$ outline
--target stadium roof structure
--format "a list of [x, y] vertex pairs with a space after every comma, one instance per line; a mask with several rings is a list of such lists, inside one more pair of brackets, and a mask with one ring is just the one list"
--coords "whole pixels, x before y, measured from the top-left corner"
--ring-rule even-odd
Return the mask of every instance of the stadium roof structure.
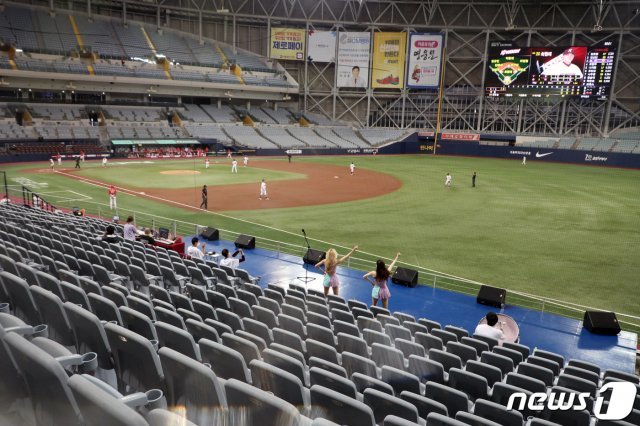
[[636, 0], [574, 0], [553, 1], [519, 0], [125, 0], [81, 0], [73, 3], [113, 6], [125, 4], [128, 9], [163, 9], [178, 13], [194, 13], [205, 17], [213, 15], [245, 18], [282, 19], [290, 23], [311, 21], [317, 24], [344, 25], [373, 25], [381, 28], [389, 26], [427, 27], [456, 29], [461, 28], [545, 29], [604, 30], [614, 31], [622, 28], [633, 31], [640, 30], [640, 6]]

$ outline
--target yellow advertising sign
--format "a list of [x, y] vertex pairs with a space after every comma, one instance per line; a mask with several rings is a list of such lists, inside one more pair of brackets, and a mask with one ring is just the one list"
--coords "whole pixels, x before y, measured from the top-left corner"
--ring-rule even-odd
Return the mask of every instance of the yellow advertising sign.
[[389, 88], [400, 89], [404, 87], [404, 83], [406, 52], [406, 33], [402, 32], [376, 32], [374, 35], [373, 58], [371, 83], [373, 88]]
[[305, 29], [275, 28], [271, 28], [270, 58], [274, 59], [289, 60], [296, 60], [300, 61], [304, 60]]

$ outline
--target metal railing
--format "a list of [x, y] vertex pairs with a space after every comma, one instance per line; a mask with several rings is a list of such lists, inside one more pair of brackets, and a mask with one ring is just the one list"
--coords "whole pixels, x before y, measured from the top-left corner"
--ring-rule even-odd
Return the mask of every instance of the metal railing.
[[[585, 310], [598, 310], [600, 309], [571, 302], [530, 294], [515, 290], [507, 289], [509, 305], [512, 305], [575, 319], [582, 319]], [[418, 284], [456, 292], [473, 296], [477, 295], [480, 286], [487, 284], [408, 263], [400, 261], [396, 264], [418, 271]], [[118, 215], [121, 220], [125, 220], [127, 216], [133, 216], [137, 225], [153, 229], [166, 228], [174, 235], [199, 235], [207, 226], [194, 223], [132, 210], [118, 209]], [[307, 250], [306, 246], [269, 238], [254, 232], [256, 239], [256, 247], [273, 251], [277, 253], [303, 257]], [[357, 270], [366, 271], [374, 269], [377, 259], [392, 260], [372, 253], [358, 251], [357, 254], [348, 259], [346, 266]], [[87, 215], [92, 215], [109, 221], [113, 219], [114, 213], [104, 204], [92, 202], [82, 202]], [[620, 325], [624, 330], [640, 333], [640, 317], [620, 312], [616, 312]], [[351, 248], [312, 238], [309, 238], [314, 248], [325, 251], [331, 247], [347, 252]], [[229, 241], [234, 241], [238, 235], [247, 232], [237, 230], [216, 228], [220, 231], [220, 238]], [[295, 234], [282, 230], [277, 230], [290, 237]], [[275, 229], [250, 222], [254, 225], [262, 226], [273, 231]], [[64, 202], [56, 205], [64, 206]], [[242, 220], [236, 219], [241, 224]]]

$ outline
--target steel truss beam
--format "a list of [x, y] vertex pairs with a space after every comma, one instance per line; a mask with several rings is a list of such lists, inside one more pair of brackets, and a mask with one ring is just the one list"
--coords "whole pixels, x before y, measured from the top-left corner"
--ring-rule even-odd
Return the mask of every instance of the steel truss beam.
[[[442, 128], [475, 131], [605, 135], [640, 123], [640, 6], [636, 0], [417, 0], [92, 0], [88, 7], [86, 0], [53, 0], [58, 7], [125, 17], [130, 20], [148, 16], [147, 23], [158, 22], [161, 8], [171, 16], [171, 25], [181, 29], [201, 26], [205, 34], [232, 34], [232, 39], [223, 41], [266, 55], [269, 25], [363, 31], [442, 31], [446, 33], [447, 52]], [[482, 91], [486, 66], [486, 45], [489, 40], [514, 40], [522, 45], [561, 45], [599, 42], [608, 39], [619, 42], [618, 59], [611, 98], [608, 102], [484, 99]], [[372, 90], [361, 93], [344, 93], [336, 87], [334, 64], [287, 63], [290, 72], [301, 77], [302, 109], [323, 113], [331, 118], [348, 120], [359, 125], [384, 125], [434, 128], [437, 97], [430, 92], [403, 90], [390, 95]], [[257, 34], [263, 42], [258, 50], [246, 41]], [[236, 40], [239, 26], [252, 31], [250, 37], [240, 35], [240, 40]], [[30, 0], [35, 4], [48, 5], [48, 0]]]

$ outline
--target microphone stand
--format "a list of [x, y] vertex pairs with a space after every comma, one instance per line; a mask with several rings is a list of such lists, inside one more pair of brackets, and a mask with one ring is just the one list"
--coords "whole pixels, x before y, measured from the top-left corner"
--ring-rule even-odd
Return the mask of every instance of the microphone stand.
[[[310, 282], [315, 280], [317, 278], [313, 277], [308, 277], [308, 265], [303, 261], [303, 266], [305, 270], [305, 275], [296, 277], [296, 279], [301, 281], [305, 283], [305, 288], [309, 281]], [[302, 230], [303, 236], [305, 240], [307, 247], [309, 251], [311, 248], [305, 232], [303, 228]]]

